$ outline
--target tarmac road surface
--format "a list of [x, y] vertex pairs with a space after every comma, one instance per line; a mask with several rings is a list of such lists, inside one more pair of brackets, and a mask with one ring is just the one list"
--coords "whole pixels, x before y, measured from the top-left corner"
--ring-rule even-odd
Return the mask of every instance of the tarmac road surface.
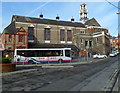
[[[98, 62], [94, 62], [82, 64], [71, 64], [72, 67], [70, 68], [41, 68], [41, 66], [34, 66], [29, 68], [37, 69], [32, 71], [27, 72], [17, 73], [5, 75], [2, 76], [2, 87], [3, 91], [111, 91], [113, 87], [115, 79], [115, 76], [118, 70], [118, 56], [114, 57], [109, 57], [103, 60], [101, 60]], [[28, 68], [30, 67], [26, 67]]]

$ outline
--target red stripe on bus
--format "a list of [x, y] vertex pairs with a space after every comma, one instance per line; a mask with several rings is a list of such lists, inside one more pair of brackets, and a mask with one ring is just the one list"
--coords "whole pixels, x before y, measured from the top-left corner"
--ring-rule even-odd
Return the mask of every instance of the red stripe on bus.
[[13, 62], [16, 63], [28, 63], [28, 61], [15, 61], [17, 62]]

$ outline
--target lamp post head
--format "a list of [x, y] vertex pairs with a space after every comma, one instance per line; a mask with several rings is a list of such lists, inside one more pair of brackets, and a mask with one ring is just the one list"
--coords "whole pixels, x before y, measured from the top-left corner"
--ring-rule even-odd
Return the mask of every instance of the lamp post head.
[[120, 12], [115, 13], [118, 14], [120, 14]]

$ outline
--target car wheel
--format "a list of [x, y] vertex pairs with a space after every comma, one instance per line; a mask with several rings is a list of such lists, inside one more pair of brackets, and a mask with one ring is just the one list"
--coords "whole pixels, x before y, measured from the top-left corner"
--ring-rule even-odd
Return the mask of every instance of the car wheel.
[[17, 60], [18, 61], [20, 61], [19, 57]]

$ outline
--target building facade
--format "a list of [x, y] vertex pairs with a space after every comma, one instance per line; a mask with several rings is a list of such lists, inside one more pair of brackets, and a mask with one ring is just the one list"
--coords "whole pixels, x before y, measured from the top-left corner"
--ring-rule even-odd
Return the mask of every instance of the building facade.
[[12, 22], [10, 25], [5, 28], [2, 34], [2, 44], [4, 45], [4, 49], [5, 53], [3, 56], [5, 56], [7, 54], [11, 55], [12, 57], [14, 52], [15, 49], [28, 48], [28, 43], [27, 38], [28, 36], [26, 30], [25, 31], [23, 27], [17, 28], [14, 26], [16, 25], [15, 22]]
[[84, 24], [70, 21], [63, 21], [57, 20], [59, 19], [54, 20], [39, 18], [33, 18], [29, 17], [19, 16], [14, 15], [12, 18], [12, 21], [10, 25], [4, 29], [2, 37], [4, 46], [6, 50], [13, 50], [19, 48], [56, 48], [54, 47], [59, 48], [68, 47], [75, 51], [79, 51], [79, 50], [74, 44], [74, 34], [77, 33], [81, 32], [81, 31], [85, 32], [86, 28], [85, 28]]
[[[86, 8], [85, 8], [85, 4], [82, 4], [81, 7], [81, 11], [80, 15], [81, 17], [82, 15], [81, 20], [84, 20], [84, 24], [81, 22], [74, 22], [74, 18], [70, 18], [72, 19], [69, 21], [62, 21], [58, 15], [55, 20], [50, 19], [46, 19], [42, 16], [44, 15], [42, 13], [39, 18], [27, 17], [23, 16], [13, 15], [12, 20], [10, 25], [5, 28], [2, 34], [2, 38], [5, 50], [10, 50], [14, 51], [14, 49], [21, 48], [62, 48], [66, 47], [70, 48], [74, 51], [75, 55], [75, 56], [82, 55], [86, 55], [86, 52], [89, 52], [90, 55], [97, 53], [104, 54], [108, 54], [109, 50], [110, 49], [106, 47], [109, 47], [109, 37], [107, 36], [108, 30], [109, 29], [101, 27], [99, 23], [97, 22], [95, 18], [88, 20], [88, 13]], [[82, 11], [85, 9], [86, 11]]]

